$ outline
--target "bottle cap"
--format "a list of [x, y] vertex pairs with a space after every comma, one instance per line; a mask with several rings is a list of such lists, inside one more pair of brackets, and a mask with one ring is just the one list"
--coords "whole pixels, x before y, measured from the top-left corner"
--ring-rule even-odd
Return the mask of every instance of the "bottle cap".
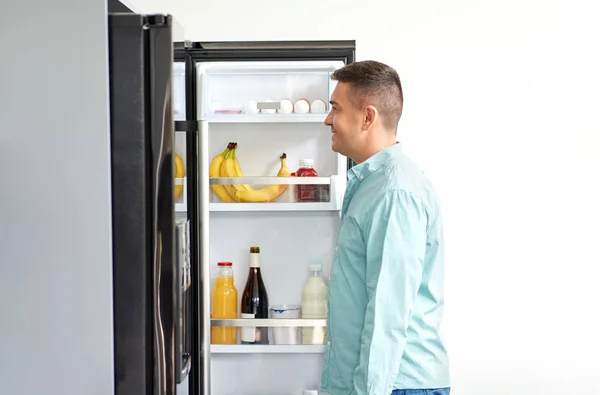
[[257, 246], [254, 246], [250, 247], [250, 253], [260, 253], [260, 248]]
[[311, 264], [310, 266], [309, 264], [309, 269], [311, 272], [316, 271], [322, 271], [322, 265], [320, 264]]
[[300, 159], [299, 162], [299, 167], [301, 168], [306, 167], [310, 167], [314, 166], [314, 162], [313, 159]]
[[218, 262], [218, 266], [221, 267], [225, 267], [232, 266], [232, 262]]

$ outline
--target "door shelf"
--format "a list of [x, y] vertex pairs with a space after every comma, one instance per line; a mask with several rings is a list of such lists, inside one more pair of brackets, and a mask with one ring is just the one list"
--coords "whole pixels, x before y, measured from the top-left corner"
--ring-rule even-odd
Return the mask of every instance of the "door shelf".
[[210, 347], [211, 354], [321, 354], [325, 352], [325, 345], [256, 345], [236, 344], [230, 345], [212, 344]]
[[210, 212], [243, 212], [280, 211], [296, 211], [300, 212], [309, 211], [339, 211], [340, 209], [339, 205], [335, 202], [311, 203], [232, 203], [210, 203]]
[[[232, 184], [230, 183], [257, 185], [279, 184], [296, 185], [330, 185], [329, 193], [330, 201], [326, 202], [294, 202], [291, 188], [288, 192], [279, 199], [288, 201], [268, 202], [209, 202], [209, 211], [214, 212], [256, 212], [279, 211], [296, 211], [300, 212], [309, 211], [338, 211], [341, 209], [340, 204], [340, 200], [337, 196], [337, 185], [340, 181], [339, 176], [323, 177], [278, 177], [274, 176], [260, 177], [246, 176], [244, 177], [228, 178], [220, 177], [210, 178], [210, 184], [215, 185]], [[175, 212], [187, 212], [187, 178], [181, 179], [175, 179], [175, 184], [184, 186], [182, 195], [175, 203]], [[213, 196], [214, 201], [219, 199], [215, 196]]]
[[327, 319], [276, 319], [268, 318], [266, 319], [211, 319], [211, 325], [214, 326], [248, 327], [327, 327]]
[[[213, 344], [211, 347], [211, 353], [237, 353], [241, 354], [258, 353], [314, 353], [323, 353], [326, 345], [248, 345], [244, 344], [218, 345]], [[327, 319], [211, 319], [211, 326], [256, 327], [326, 327], [327, 323]]]
[[[265, 176], [223, 177], [210, 177], [210, 185], [226, 185], [237, 184], [250, 185], [256, 190], [269, 185], [288, 185], [284, 193], [275, 200], [270, 202], [263, 202], [259, 201], [253, 202], [222, 202], [215, 192], [211, 191], [210, 211], [217, 212], [228, 211], [232, 212], [249, 211], [259, 212], [264, 211], [339, 211], [341, 207], [341, 200], [339, 191], [344, 189], [342, 176], [334, 175], [327, 177], [287, 177]], [[313, 185], [315, 189], [315, 197], [320, 201], [310, 202], [298, 201], [296, 193], [299, 187], [294, 185]]]
[[245, 184], [256, 185], [329, 185], [335, 182], [335, 176], [329, 177], [296, 177], [292, 176], [288, 177], [266, 176], [245, 176], [241, 177], [210, 177], [210, 185], [217, 185]]
[[327, 113], [309, 114], [213, 114], [207, 115], [202, 119], [212, 123], [323, 123], [328, 114]]

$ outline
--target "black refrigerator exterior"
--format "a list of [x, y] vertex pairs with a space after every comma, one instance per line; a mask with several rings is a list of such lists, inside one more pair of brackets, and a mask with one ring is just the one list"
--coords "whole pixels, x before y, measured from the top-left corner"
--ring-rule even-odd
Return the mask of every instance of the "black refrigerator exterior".
[[171, 105], [173, 47], [171, 29], [171, 17], [167, 15], [139, 15], [131, 14], [108, 14], [109, 38], [109, 55], [112, 201], [115, 395], [171, 395], [176, 393], [176, 385], [185, 378], [190, 368], [188, 318], [191, 313], [187, 301], [190, 283], [186, 237], [187, 221], [175, 223], [174, 202], [174, 127]]
[[[208, 233], [208, 203], [202, 204], [202, 195], [208, 196], [208, 169], [199, 156], [203, 153], [207, 156], [207, 148], [202, 146], [199, 136], [200, 120], [198, 114], [196, 65], [201, 62], [280, 61], [340, 60], [347, 64], [355, 62], [356, 43], [354, 40], [321, 41], [276, 41], [178, 42], [174, 43], [174, 62], [185, 63], [185, 107], [186, 121], [175, 121], [176, 131], [187, 132], [186, 141], [186, 171], [188, 182], [188, 218], [190, 219], [191, 261], [195, 263], [191, 268], [192, 281], [190, 303], [194, 312], [190, 326], [191, 330], [191, 355], [192, 365], [189, 375], [189, 395], [210, 395], [210, 345], [207, 339], [210, 331], [210, 312], [206, 311], [204, 300], [210, 297], [208, 268], [202, 262], [206, 259], [208, 247], [204, 232]], [[356, 164], [348, 158], [347, 166], [350, 168]]]

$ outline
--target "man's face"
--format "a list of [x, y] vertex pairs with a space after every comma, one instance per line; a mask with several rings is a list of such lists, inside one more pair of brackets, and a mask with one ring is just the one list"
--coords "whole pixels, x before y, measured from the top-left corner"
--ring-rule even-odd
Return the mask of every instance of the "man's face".
[[324, 123], [331, 128], [332, 136], [332, 150], [353, 159], [353, 155], [360, 151], [362, 143], [362, 131], [363, 111], [359, 109], [352, 103], [351, 98], [352, 92], [350, 87], [347, 83], [339, 82], [333, 92], [331, 98], [331, 110]]

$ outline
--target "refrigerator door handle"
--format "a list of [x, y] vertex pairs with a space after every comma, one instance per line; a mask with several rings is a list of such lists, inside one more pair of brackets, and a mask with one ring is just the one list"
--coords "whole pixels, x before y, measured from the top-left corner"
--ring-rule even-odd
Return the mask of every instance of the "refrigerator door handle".
[[191, 366], [191, 357], [189, 353], [184, 353], [182, 356], [182, 365], [183, 367], [180, 374], [180, 377], [184, 378], [188, 376]]
[[210, 190], [209, 169], [210, 165], [208, 143], [208, 122], [204, 120], [200, 120], [198, 125], [199, 133], [198, 146], [196, 147], [198, 160], [198, 189], [200, 233], [200, 249], [199, 254], [201, 293], [201, 339], [200, 343], [201, 349], [201, 359], [200, 363], [201, 375], [201, 394], [206, 395], [210, 395], [210, 327], [211, 323], [210, 310], [210, 297], [209, 248], [209, 208]]
[[188, 313], [189, 305], [189, 299], [187, 291], [189, 287], [189, 273], [188, 248], [189, 244], [187, 228], [188, 230], [189, 220], [177, 222], [176, 229], [176, 247], [177, 249], [175, 263], [176, 280], [175, 307], [176, 314], [174, 339], [175, 337], [175, 365], [176, 383], [179, 384], [183, 382], [189, 371], [191, 360], [189, 352], [188, 335], [188, 327], [190, 318]]

